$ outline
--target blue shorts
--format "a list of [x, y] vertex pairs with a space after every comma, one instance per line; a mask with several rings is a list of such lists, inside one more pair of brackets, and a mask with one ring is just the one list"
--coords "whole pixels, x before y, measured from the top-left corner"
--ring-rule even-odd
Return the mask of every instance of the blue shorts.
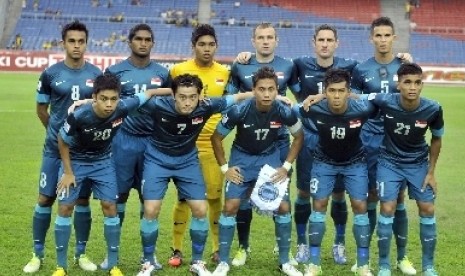
[[145, 155], [143, 176], [142, 185], [142, 194], [144, 200], [162, 200], [167, 190], [170, 179], [174, 182], [178, 191], [178, 198], [190, 200], [206, 200], [206, 189], [199, 162], [197, 149], [187, 154], [179, 156], [173, 156], [165, 154], [156, 149], [153, 145], [148, 144], [146, 150]]
[[140, 193], [144, 161], [144, 155], [146, 147], [149, 137], [145, 136], [137, 136], [129, 134], [123, 130], [119, 130], [112, 141], [112, 156], [114, 160], [117, 171], [116, 175], [118, 188], [120, 194], [128, 194], [131, 188], [135, 189]]
[[283, 139], [286, 137], [279, 137], [279, 139], [277, 143], [277, 146], [280, 152], [280, 159], [283, 164], [285, 162], [287, 157], [290, 150], [290, 144], [289, 137], [286, 138], [288, 139]]
[[339, 175], [343, 177], [340, 178], [351, 199], [358, 200], [366, 200], [368, 195], [368, 175], [366, 161], [364, 160], [353, 164], [341, 166], [327, 164], [318, 160], [314, 160], [311, 175], [312, 173], [312, 178], [310, 182], [310, 192], [313, 198], [318, 200], [328, 198], [333, 191], [334, 187]]
[[362, 130], [361, 134], [361, 138], [366, 154], [368, 170], [369, 187], [370, 191], [376, 188], [376, 182], [377, 178], [376, 176], [377, 170], [377, 166], [379, 154], [379, 149], [382, 143], [384, 136], [383, 134], [375, 134]]
[[56, 191], [58, 180], [59, 172], [61, 164], [61, 159], [56, 157], [43, 156], [42, 159], [39, 182], [39, 192], [40, 194], [51, 198], [55, 198], [57, 196]]
[[274, 168], [280, 167], [282, 163], [280, 159], [280, 150], [276, 149], [268, 154], [256, 155], [252, 155], [239, 150], [232, 146], [229, 162], [228, 161], [229, 167], [236, 166], [240, 168], [240, 171], [244, 178], [244, 182], [242, 184], [238, 185], [226, 181], [225, 194], [225, 199], [241, 199], [248, 198], [250, 194], [249, 192], [255, 185], [261, 168], [266, 164]]
[[[108, 158], [108, 159], [90, 162], [86, 162], [71, 160], [72, 167], [76, 180], [75, 187], [71, 187], [68, 198], [58, 194], [59, 204], [68, 204], [75, 203], [76, 200], [85, 196], [90, 196], [90, 191], [92, 191], [95, 199], [111, 202], [116, 202], [118, 195], [118, 191], [116, 181], [116, 174], [114, 165], [112, 159]], [[61, 176], [64, 168], [60, 167], [60, 174]]]
[[399, 191], [403, 189], [406, 183], [408, 189], [409, 197], [417, 201], [426, 202], [434, 202], [434, 194], [432, 189], [429, 185], [423, 193], [421, 190], [423, 183], [428, 171], [428, 163], [417, 164], [413, 165], [397, 164], [381, 158], [378, 163], [377, 178], [377, 190], [380, 201], [384, 202], [389, 201], [397, 201]]

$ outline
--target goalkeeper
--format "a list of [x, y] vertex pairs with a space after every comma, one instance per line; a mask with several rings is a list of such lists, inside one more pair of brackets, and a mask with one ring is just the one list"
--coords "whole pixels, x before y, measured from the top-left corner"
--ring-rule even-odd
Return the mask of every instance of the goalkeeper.
[[[286, 179], [289, 170], [298, 153], [302, 146], [303, 140], [303, 134], [300, 122], [289, 106], [279, 101], [275, 101], [278, 91], [278, 80], [274, 70], [270, 67], [266, 66], [259, 69], [252, 77], [254, 98], [247, 100], [231, 109], [222, 119], [211, 138], [213, 149], [218, 163], [226, 177], [225, 198], [225, 203], [219, 222], [219, 248], [220, 262], [213, 275], [227, 275], [229, 268], [229, 254], [235, 230], [236, 216], [241, 199], [247, 199], [256, 182], [261, 167], [267, 164], [276, 169], [276, 173], [272, 177], [272, 183], [278, 183]], [[275, 222], [275, 228], [276, 238], [279, 248], [280, 269], [287, 275], [296, 276], [302, 276], [300, 272], [289, 263], [289, 255], [291, 232], [291, 220], [289, 199], [287, 194], [283, 199], [276, 213]], [[279, 129], [287, 125], [294, 138], [290, 150], [284, 163], [280, 162], [280, 152], [277, 146]], [[226, 161], [221, 141], [235, 128], [236, 126], [236, 136], [232, 146], [229, 165]]]

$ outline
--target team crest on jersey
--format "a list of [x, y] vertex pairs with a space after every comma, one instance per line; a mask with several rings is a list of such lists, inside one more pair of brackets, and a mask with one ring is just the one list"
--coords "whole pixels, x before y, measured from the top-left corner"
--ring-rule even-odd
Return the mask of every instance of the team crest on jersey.
[[215, 82], [216, 84], [221, 86], [224, 85], [225, 82], [224, 79], [218, 78], [216, 78]]
[[427, 121], [423, 120], [416, 120], [415, 123], [415, 127], [420, 128], [426, 128], [428, 124], [427, 125]]
[[284, 73], [282, 72], [277, 72], [275, 73], [278, 79], [284, 79]]
[[86, 86], [91, 87], [93, 87], [93, 82], [95, 82], [91, 79], [87, 79], [86, 82]]
[[362, 123], [361, 125], [361, 120], [359, 119], [353, 119], [355, 120], [350, 120], [349, 123], [349, 128], [357, 128], [361, 127]]
[[158, 77], [154, 77], [152, 78], [151, 79], [151, 85], [154, 85], [161, 86], [162, 80]]
[[203, 123], [203, 117], [196, 117], [192, 119], [192, 124], [195, 125]]
[[280, 128], [281, 126], [281, 122], [273, 121], [271, 121], [270, 124], [270, 128]]
[[118, 127], [117, 126], [122, 124], [123, 120], [124, 119], [120, 118], [115, 120], [112, 122], [112, 128]]

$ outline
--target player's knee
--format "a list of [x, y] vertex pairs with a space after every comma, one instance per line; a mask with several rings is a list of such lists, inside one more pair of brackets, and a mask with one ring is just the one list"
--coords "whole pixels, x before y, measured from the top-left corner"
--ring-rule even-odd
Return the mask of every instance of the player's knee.
[[353, 211], [356, 214], [363, 214], [367, 212], [367, 202], [363, 200], [352, 200], [351, 203]]
[[383, 214], [387, 216], [394, 216], [396, 209], [396, 203], [393, 201], [387, 201], [385, 202], [381, 202], [380, 210], [381, 214]]
[[41, 207], [51, 207], [54, 203], [56, 199], [56, 197], [49, 197], [45, 195], [39, 194], [38, 201], [38, 205]]
[[241, 204], [240, 201], [236, 200], [226, 200], [224, 204], [223, 210], [223, 214], [226, 216], [236, 216], [236, 215], [238, 212], [240, 204]]
[[434, 216], [434, 206], [433, 202], [418, 202], [417, 204], [419, 208], [419, 215], [422, 217], [430, 217]]
[[101, 203], [102, 210], [104, 215], [107, 217], [114, 217], [117, 215], [117, 211], [116, 204], [115, 202], [111, 202], [102, 200]]
[[74, 209], [74, 204], [60, 204], [58, 208], [58, 214], [62, 217], [69, 217], [71, 216]]
[[281, 215], [290, 213], [290, 205], [288, 201], [282, 200], [284, 201], [281, 201], [278, 211], [278, 215], [279, 214]]
[[198, 202], [192, 203], [190, 204], [192, 215], [193, 217], [198, 218], [203, 218], [206, 216], [207, 208], [208, 210], [207, 204], [205, 200], [199, 200]]
[[317, 199], [313, 200], [313, 207], [314, 211], [321, 212], [326, 212], [328, 203], [328, 198], [323, 198], [325, 199]]

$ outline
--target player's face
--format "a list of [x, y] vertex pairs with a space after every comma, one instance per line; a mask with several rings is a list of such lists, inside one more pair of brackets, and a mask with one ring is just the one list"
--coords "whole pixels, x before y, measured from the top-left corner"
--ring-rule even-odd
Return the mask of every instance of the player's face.
[[333, 57], [336, 50], [338, 46], [338, 41], [335, 36], [334, 32], [330, 30], [320, 30], [317, 35], [315, 39], [313, 41], [316, 55], [319, 57], [324, 59]]
[[98, 117], [105, 118], [109, 117], [115, 110], [118, 103], [120, 99], [119, 96], [118, 92], [114, 90], [103, 90], [93, 95], [94, 104], [93, 102], [93, 108]]
[[179, 86], [175, 94], [175, 108], [179, 115], [188, 115], [193, 112], [193, 110], [197, 107], [199, 100], [199, 94], [196, 87], [192, 86], [188, 87], [184, 86]]
[[275, 99], [277, 95], [277, 86], [274, 80], [270, 79], [266, 78], [268, 79], [261, 79], [257, 81], [256, 85], [253, 89], [254, 95], [256, 97], [257, 107], [262, 108], [266, 109], [270, 107]]
[[254, 38], [252, 38], [252, 43], [258, 54], [264, 56], [268, 56], [273, 54], [277, 45], [278, 41], [278, 40], [276, 36], [276, 32], [274, 28], [258, 28], [255, 32]]
[[408, 74], [410, 75], [405, 75], [401, 77], [397, 85], [397, 89], [400, 91], [402, 99], [410, 101], [414, 101], [419, 99], [421, 91], [423, 86], [422, 77], [421, 75], [412, 75]]
[[84, 31], [69, 30], [66, 34], [65, 39], [62, 43], [64, 49], [67, 57], [71, 58], [75, 60], [83, 59], [85, 51], [87, 46], [86, 41], [86, 35]]
[[150, 57], [150, 53], [152, 48], [154, 44], [154, 42], [150, 32], [146, 30], [140, 30], [135, 33], [135, 35], [132, 40], [128, 42], [129, 46], [131, 50], [132, 54], [142, 58]]
[[214, 37], [209, 35], [200, 36], [193, 48], [194, 53], [196, 62], [202, 65], [210, 65], [213, 61], [213, 59], [217, 49], [217, 44]]
[[342, 82], [329, 84], [327, 88], [325, 89], [326, 99], [327, 97], [329, 107], [331, 111], [339, 112], [340, 111], [345, 111], [347, 107], [347, 102], [349, 95], [349, 89], [347, 86], [348, 84], [344, 81]]
[[393, 31], [392, 27], [388, 26], [376, 26], [378, 27], [374, 27], [373, 32], [371, 36], [371, 41], [375, 47], [376, 52], [382, 54], [388, 54], [392, 52], [393, 43], [396, 37], [393, 32]]

